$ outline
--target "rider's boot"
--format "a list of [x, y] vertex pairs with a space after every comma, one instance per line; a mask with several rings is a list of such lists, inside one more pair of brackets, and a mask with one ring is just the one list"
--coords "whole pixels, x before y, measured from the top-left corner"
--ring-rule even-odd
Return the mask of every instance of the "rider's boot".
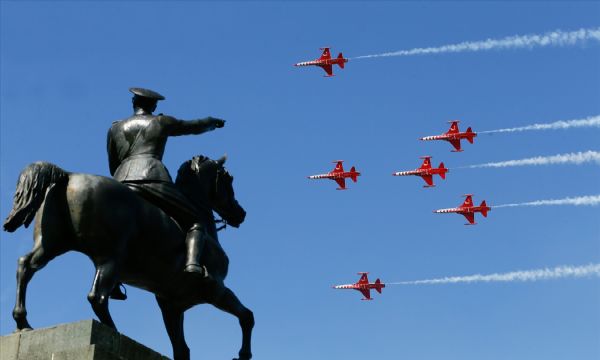
[[119, 282], [119, 283], [116, 284], [111, 293], [109, 296], [111, 299], [120, 300], [126, 300], [127, 298], [127, 294], [121, 291], [121, 287], [125, 288], [124, 287], [123, 284]]
[[200, 260], [207, 236], [205, 230], [201, 225], [196, 223], [189, 230], [186, 237], [186, 245], [187, 249], [186, 258], [186, 264], [184, 270], [184, 272], [192, 274], [202, 278], [208, 277], [208, 273], [205, 266], [200, 264]]

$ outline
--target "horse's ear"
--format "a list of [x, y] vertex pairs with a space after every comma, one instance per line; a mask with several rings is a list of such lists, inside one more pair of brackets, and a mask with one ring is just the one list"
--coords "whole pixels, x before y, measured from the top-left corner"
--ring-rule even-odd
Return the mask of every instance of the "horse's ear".
[[199, 170], [199, 159], [198, 157], [194, 157], [190, 162], [190, 167], [192, 170], [193, 171], [197, 173]]
[[227, 160], [227, 156], [225, 153], [222, 157], [217, 160], [217, 163], [222, 167], [226, 161]]

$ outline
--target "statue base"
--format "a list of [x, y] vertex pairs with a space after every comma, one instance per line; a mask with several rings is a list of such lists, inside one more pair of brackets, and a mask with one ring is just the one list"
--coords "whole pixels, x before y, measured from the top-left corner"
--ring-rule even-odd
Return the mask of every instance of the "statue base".
[[144, 346], [108, 327], [94, 320], [86, 320], [78, 322], [63, 324], [51, 327], [16, 333], [0, 337], [0, 359], [5, 360], [167, 360], [170, 359]]

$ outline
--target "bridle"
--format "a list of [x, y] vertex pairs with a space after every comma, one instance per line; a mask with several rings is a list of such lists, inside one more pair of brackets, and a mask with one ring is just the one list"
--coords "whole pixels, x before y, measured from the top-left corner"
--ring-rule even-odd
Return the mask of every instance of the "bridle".
[[217, 232], [227, 228], [227, 221], [221, 218], [222, 219], [215, 220], [215, 223], [220, 223], [224, 224], [220, 226], [216, 229]]
[[[202, 166], [206, 166], [205, 163], [207, 161], [212, 161], [218, 166], [217, 171], [215, 178], [215, 184], [214, 189], [212, 194], [210, 194], [212, 198], [216, 198], [218, 191], [219, 178], [222, 173], [231, 178], [231, 175], [216, 161], [206, 158], [205, 157], [201, 164], [197, 160], [192, 162], [191, 168], [197, 175], [200, 171]], [[228, 223], [224, 218], [214, 220], [216, 224], [223, 224], [216, 229], [217, 232], [227, 228]], [[212, 214], [213, 212], [212, 207], [204, 203], [199, 203], [196, 199], [195, 203]]]
[[[221, 166], [220, 165], [217, 171], [217, 175], [215, 177], [215, 182], [213, 198], [214, 196], [215, 198], [218, 193], [218, 187], [220, 176], [223, 175], [231, 179], [232, 178], [230, 174]], [[221, 217], [221, 219], [219, 219], [215, 220], [215, 223], [219, 223], [223, 224], [216, 229], [217, 232], [226, 229], [228, 224], [226, 220]]]

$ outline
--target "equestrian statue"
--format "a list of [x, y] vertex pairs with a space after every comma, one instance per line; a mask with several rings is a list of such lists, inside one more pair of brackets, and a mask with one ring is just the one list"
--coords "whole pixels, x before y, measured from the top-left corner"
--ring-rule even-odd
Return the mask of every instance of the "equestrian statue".
[[235, 198], [232, 176], [224, 169], [225, 157], [215, 160], [202, 156], [196, 156], [181, 164], [174, 183], [162, 160], [167, 140], [171, 136], [199, 134], [225, 126], [223, 120], [210, 117], [203, 119], [186, 121], [162, 114], [153, 115], [158, 101], [165, 97], [149, 89], [132, 88], [134, 115], [126, 119], [114, 122], [108, 132], [107, 145], [110, 172], [113, 178], [69, 172], [47, 162], [32, 163], [23, 170], [18, 181], [12, 209], [4, 223], [4, 230], [10, 232], [34, 222], [33, 250], [18, 260], [16, 302], [13, 312], [18, 331], [32, 329], [27, 319], [26, 302], [27, 285], [35, 273], [56, 257], [70, 251], [77, 251], [86, 255], [93, 261], [96, 270], [91, 289], [87, 297], [95, 314], [102, 323], [116, 329], [109, 311], [109, 299], [125, 300], [126, 296], [120, 289], [121, 283], [147, 290], [155, 294], [173, 350], [174, 360], [190, 360], [190, 352], [184, 337], [184, 311], [198, 304], [207, 303], [238, 317], [242, 332], [242, 345], [237, 359], [246, 360], [251, 358], [251, 335], [255, 317], [224, 284], [229, 260], [218, 240], [216, 212], [225, 224], [238, 228], [247, 214]]

